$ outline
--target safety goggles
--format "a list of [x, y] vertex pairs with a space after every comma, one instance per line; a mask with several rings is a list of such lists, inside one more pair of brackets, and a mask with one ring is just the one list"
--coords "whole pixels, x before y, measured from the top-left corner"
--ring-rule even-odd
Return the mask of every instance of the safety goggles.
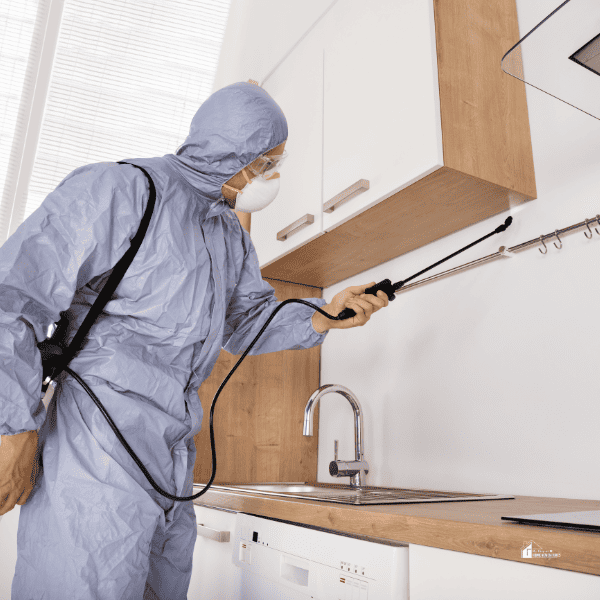
[[255, 175], [262, 175], [267, 179], [268, 179], [280, 170], [282, 164], [287, 156], [287, 151], [285, 151], [280, 155], [261, 156], [248, 166], [249, 170]]

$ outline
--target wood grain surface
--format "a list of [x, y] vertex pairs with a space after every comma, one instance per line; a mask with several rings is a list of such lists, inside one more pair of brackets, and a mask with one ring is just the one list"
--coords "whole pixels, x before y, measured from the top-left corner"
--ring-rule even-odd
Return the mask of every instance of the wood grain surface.
[[[320, 368], [320, 346], [308, 349], [289, 350], [246, 357], [230, 379], [219, 396], [214, 413], [214, 427], [217, 458], [217, 472], [215, 483], [226, 481], [246, 482], [251, 481], [316, 481], [317, 468], [318, 432], [318, 411], [314, 418], [314, 434], [311, 438], [302, 436], [304, 410], [308, 399], [319, 386]], [[195, 438], [197, 456], [194, 471], [194, 481], [209, 481], [212, 465], [209, 430], [210, 406], [221, 383], [240, 358], [222, 350], [210, 376], [198, 391], [204, 411], [202, 430]], [[281, 301], [291, 298], [322, 298], [322, 290], [285, 282], [268, 280], [275, 290], [276, 297]]]

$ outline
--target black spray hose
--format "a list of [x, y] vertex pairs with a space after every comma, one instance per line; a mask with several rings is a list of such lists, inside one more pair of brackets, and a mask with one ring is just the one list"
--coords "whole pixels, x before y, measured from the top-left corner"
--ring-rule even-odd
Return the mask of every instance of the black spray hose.
[[[107, 421], [117, 437], [153, 487], [159, 493], [170, 500], [179, 501], [188, 501], [196, 499], [208, 491], [212, 484], [216, 475], [217, 461], [214, 436], [213, 419], [216, 402], [220, 393], [233, 374], [278, 312], [286, 305], [290, 303], [300, 303], [313, 308], [325, 317], [334, 320], [343, 320], [356, 315], [355, 311], [346, 307], [339, 315], [334, 317], [311, 303], [300, 299], [289, 299], [280, 303], [270, 316], [259, 332], [222, 383], [217, 392], [211, 404], [209, 425], [212, 456], [212, 472], [210, 480], [200, 492], [192, 496], [180, 497], [167, 493], [158, 486], [140, 460], [123, 437], [100, 401], [82, 379], [67, 366], [63, 369], [76, 379], [92, 399]], [[387, 294], [390, 301], [395, 299], [394, 292], [400, 288], [409, 281], [479, 243], [493, 235], [505, 231], [510, 225], [513, 219], [509, 216], [503, 225], [499, 226], [496, 230], [430, 266], [405, 280], [392, 284], [390, 280], [386, 279], [371, 287], [366, 289], [365, 293], [376, 295], [378, 290], [382, 290]]]
[[107, 421], [117, 437], [153, 487], [159, 493], [170, 500], [181, 501], [193, 500], [204, 494], [211, 486], [215, 478], [217, 461], [214, 436], [213, 419], [214, 411], [217, 399], [223, 388], [248, 353], [276, 315], [285, 305], [293, 302], [305, 304], [327, 317], [334, 320], [341, 320], [341, 317], [333, 317], [318, 307], [309, 302], [298, 299], [289, 299], [284, 301], [275, 309], [259, 332], [220, 386], [213, 400], [210, 411], [210, 436], [212, 456], [212, 472], [210, 480], [203, 490], [192, 496], [180, 497], [170, 494], [161, 489], [153, 479], [143, 464], [125, 440], [103, 405], [86, 383], [73, 371], [68, 366], [63, 369], [77, 380], [92, 399]]

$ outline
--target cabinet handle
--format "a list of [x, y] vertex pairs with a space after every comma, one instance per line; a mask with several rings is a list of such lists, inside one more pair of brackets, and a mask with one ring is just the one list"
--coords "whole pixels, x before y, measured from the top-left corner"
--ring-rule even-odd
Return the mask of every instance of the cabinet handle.
[[220, 542], [230, 542], [230, 531], [219, 531], [205, 526], [205, 525], [197, 523], [197, 535]]
[[359, 194], [369, 189], [369, 180], [361, 179], [325, 203], [323, 207], [324, 212], [330, 213], [349, 200]]
[[310, 214], [307, 214], [302, 217], [284, 229], [277, 233], [277, 241], [284, 241], [291, 235], [299, 231], [310, 224], [314, 223], [314, 215]]

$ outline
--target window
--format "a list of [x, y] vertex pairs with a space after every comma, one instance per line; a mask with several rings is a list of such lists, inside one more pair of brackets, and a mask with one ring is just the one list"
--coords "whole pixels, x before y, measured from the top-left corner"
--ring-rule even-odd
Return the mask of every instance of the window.
[[[0, 244], [37, 208], [48, 194], [75, 168], [89, 163], [157, 156], [175, 152], [187, 136], [191, 120], [201, 103], [211, 94], [231, 0], [63, 0], [36, 0], [0, 0], [0, 13], [8, 12], [12, 20], [5, 19], [8, 28], [17, 33], [3, 39], [20, 39], [19, 54], [5, 56], [4, 45], [0, 46], [1, 68], [21, 73], [12, 84], [5, 103], [12, 111], [5, 110], [2, 125], [2, 165], [5, 181], [0, 208]], [[27, 7], [26, 22], [22, 24], [21, 7]], [[6, 133], [12, 128], [14, 132], [11, 148]], [[37, 135], [35, 131], [36, 113], [39, 122]], [[26, 115], [19, 121], [18, 112]], [[30, 62], [24, 66], [25, 54]]]
[[47, 20], [49, 0], [0, 0], [0, 191], [1, 195], [0, 208], [0, 243], [5, 242], [12, 214], [14, 197], [21, 170], [21, 158], [23, 154], [37, 72], [44, 36], [44, 29], [42, 25]]

